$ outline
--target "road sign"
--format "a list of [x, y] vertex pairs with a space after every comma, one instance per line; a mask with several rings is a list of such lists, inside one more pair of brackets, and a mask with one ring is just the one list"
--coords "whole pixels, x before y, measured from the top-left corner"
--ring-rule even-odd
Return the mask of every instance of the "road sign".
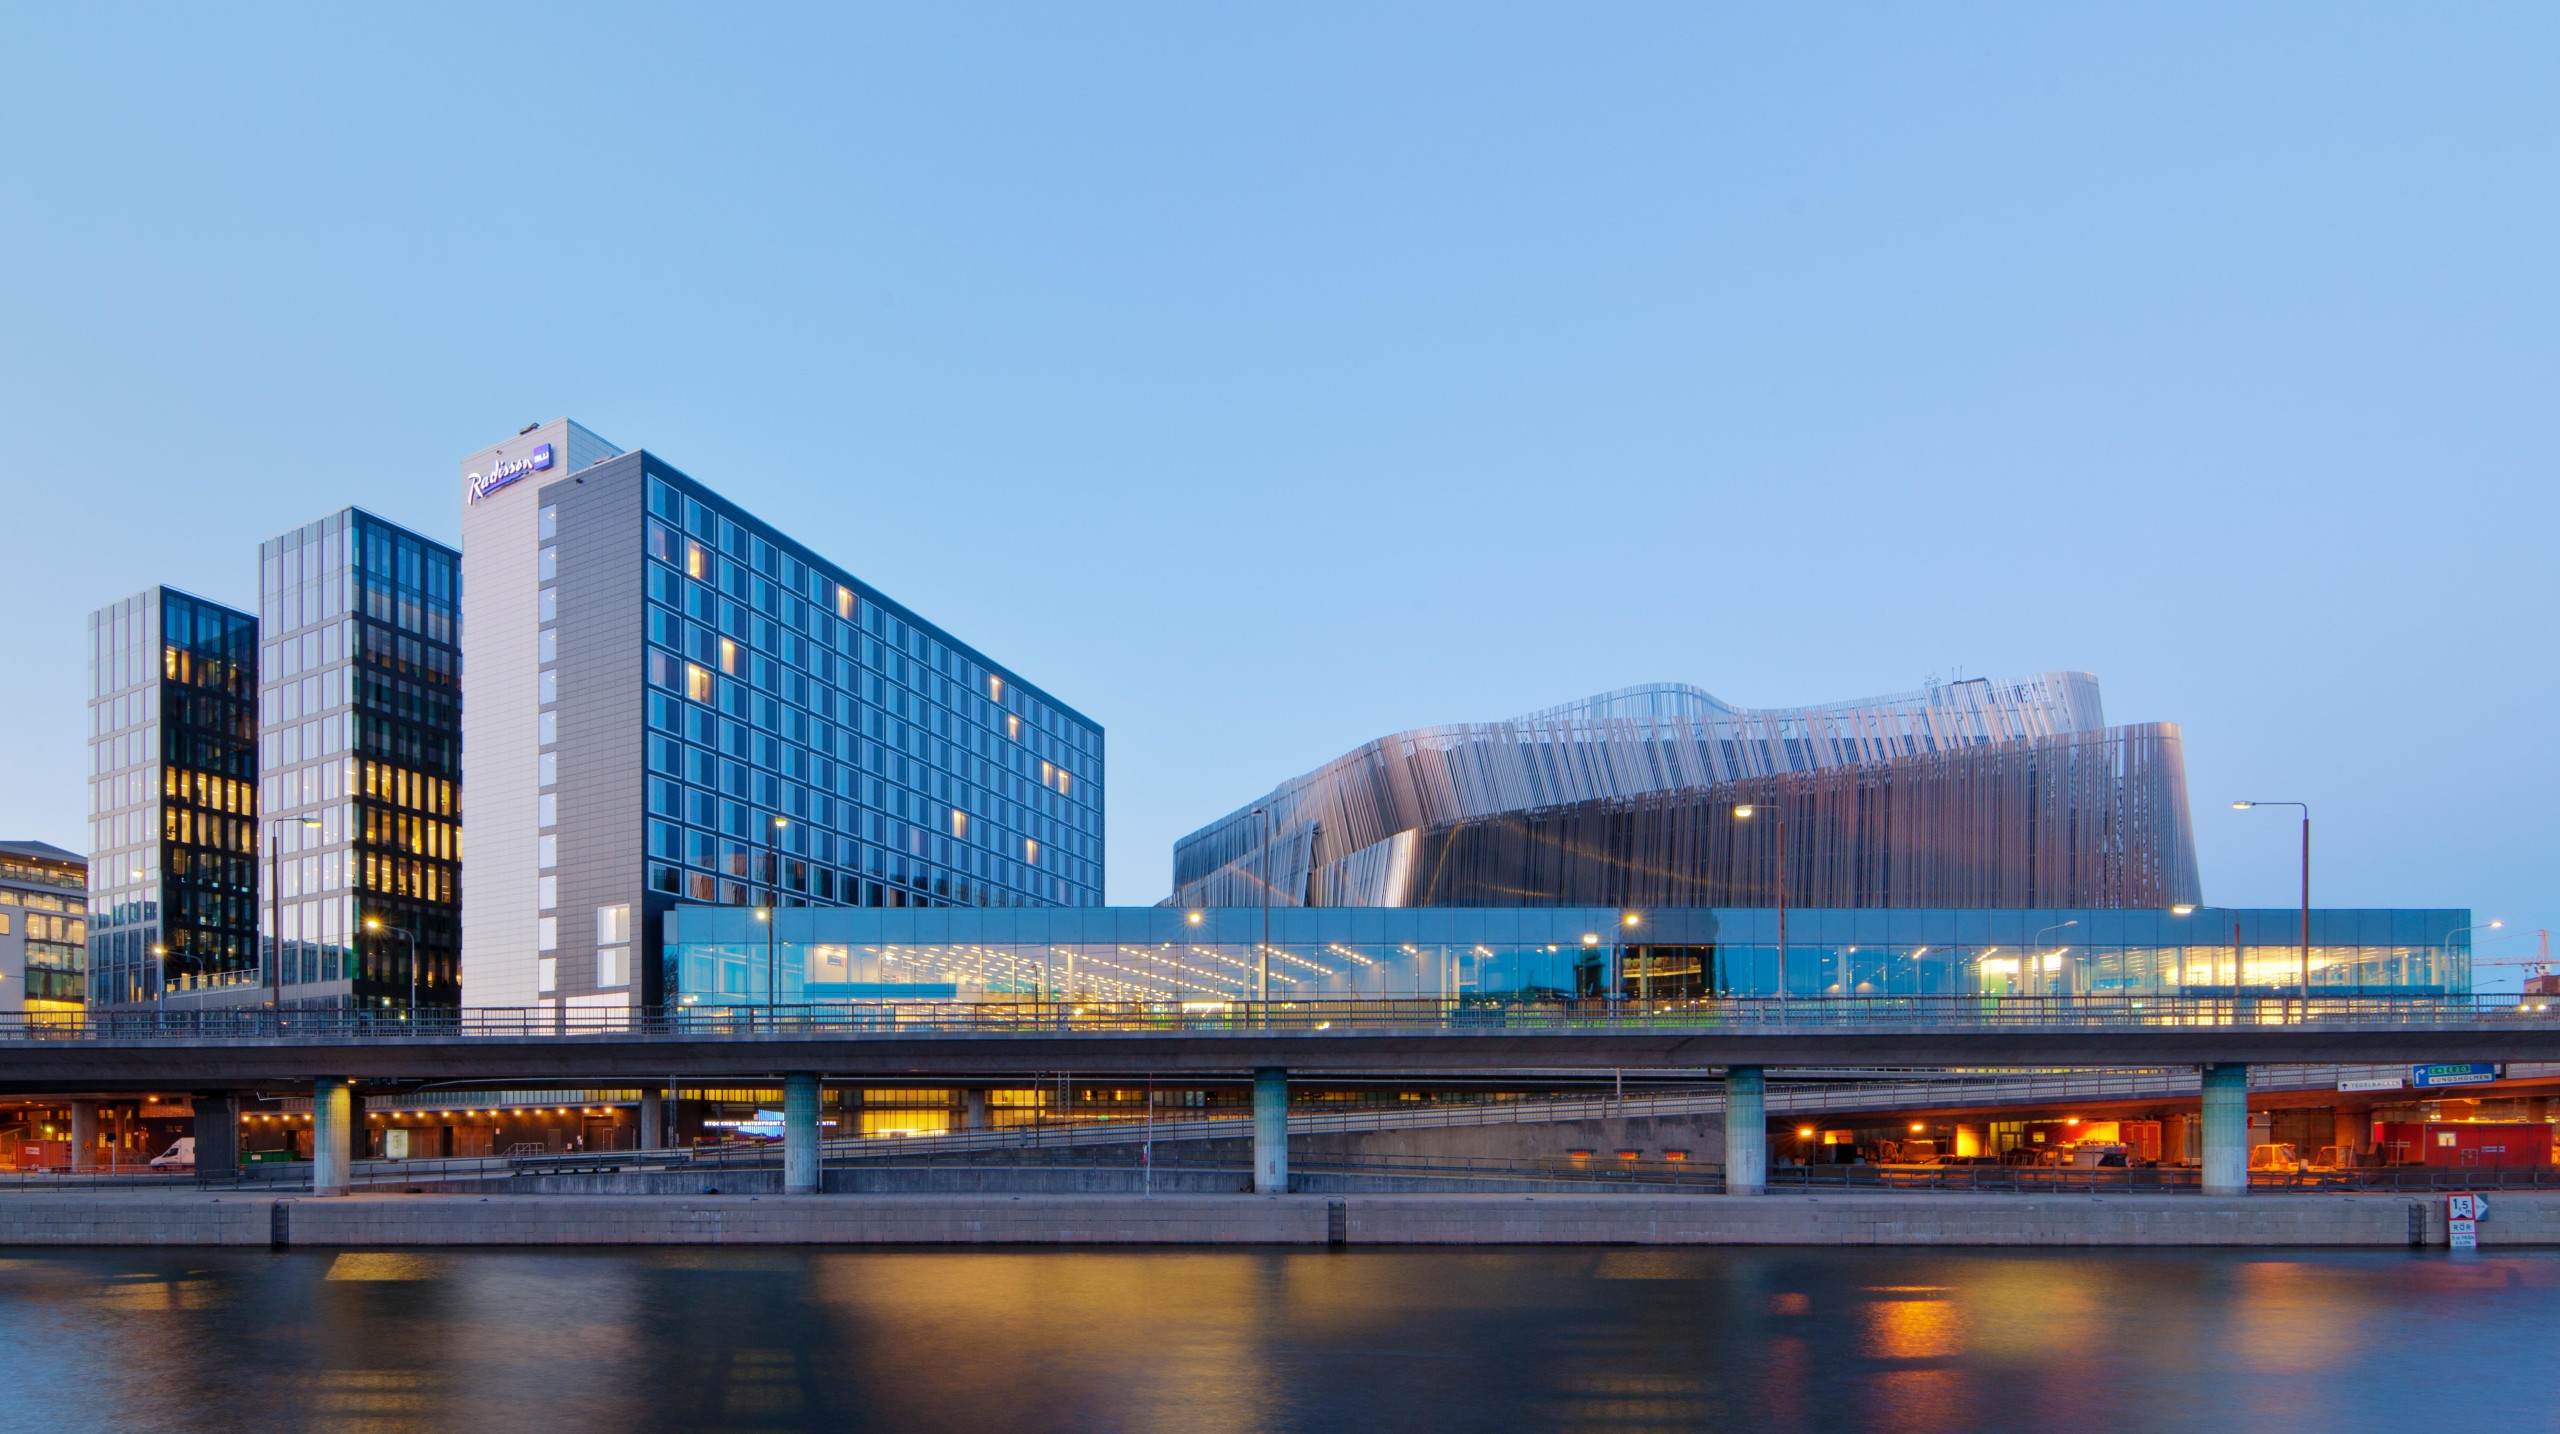
[[2499, 1078], [2498, 1068], [2494, 1063], [2473, 1062], [2469, 1063], [2447, 1063], [2414, 1065], [2410, 1067], [2409, 1085], [2419, 1088], [2435, 1088], [2493, 1082]]
[[2339, 1092], [2361, 1092], [2392, 1091], [2404, 1088], [2406, 1081], [2400, 1074], [2384, 1076], [2369, 1076], [2339, 1077], [2336, 1087]]
[[2475, 1250], [2477, 1246], [2477, 1222], [2469, 1219], [2457, 1219], [2449, 1222], [2449, 1245], [2452, 1250]]

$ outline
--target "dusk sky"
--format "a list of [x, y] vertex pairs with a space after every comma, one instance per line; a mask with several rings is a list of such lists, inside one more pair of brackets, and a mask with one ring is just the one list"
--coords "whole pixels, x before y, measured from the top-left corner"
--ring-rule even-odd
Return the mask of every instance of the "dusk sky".
[[1347, 748], [1400, 727], [1501, 717], [1638, 681], [1688, 681], [1743, 705], [1792, 705], [2063, 668], [2099, 673], [2111, 720], [2182, 723], [2208, 901], [2283, 906], [2296, 899], [2291, 813], [2230, 811], [2235, 796], [2311, 802], [2319, 905], [2461, 905], [2510, 922], [2481, 956], [2525, 956], [2554, 903], [2553, 416], [2560, 375], [2559, 13], [2543, 6], [2009, 10], [1959, 29], [1931, 10], [1447, 6], [1291, 8], [1061, 6], [1015, 11], [570, 7], [0, 12], [0, 452], [7, 454], [9, 699], [0, 705], [0, 833], [86, 849], [84, 614], [158, 581], [253, 606], [258, 541], [351, 502], [454, 542], [462, 455], [558, 414], [667, 458], [1088, 713], [1108, 729], [1109, 898], [1143, 904], [1165, 894], [1174, 837]]

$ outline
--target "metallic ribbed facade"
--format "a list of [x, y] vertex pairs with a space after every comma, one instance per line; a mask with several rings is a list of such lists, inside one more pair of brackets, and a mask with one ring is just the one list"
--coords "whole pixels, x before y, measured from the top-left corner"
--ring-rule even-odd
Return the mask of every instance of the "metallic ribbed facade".
[[[1176, 843], [1174, 903], [1190, 906], [1253, 905], [1265, 898], [1280, 906], [1775, 905], [1782, 879], [1790, 907], [2161, 907], [2200, 899], [2178, 730], [2167, 724], [2106, 728], [2094, 676], [2058, 672], [2004, 685], [1978, 680], [1817, 708], [1754, 711], [1734, 708], [1692, 687], [1633, 688], [1504, 722], [1421, 729], [1370, 742]], [[1737, 819], [1738, 804], [1761, 807], [1752, 820]]]

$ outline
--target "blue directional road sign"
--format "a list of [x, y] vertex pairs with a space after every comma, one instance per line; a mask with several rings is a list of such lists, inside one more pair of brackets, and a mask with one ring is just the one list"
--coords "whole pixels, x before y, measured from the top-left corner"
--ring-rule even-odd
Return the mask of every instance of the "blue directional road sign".
[[2446, 1063], [2413, 1065], [2410, 1069], [2409, 1085], [2418, 1088], [2433, 1088], [2493, 1082], [2499, 1078], [2499, 1067], [2493, 1063], [2474, 1062], [2470, 1063]]

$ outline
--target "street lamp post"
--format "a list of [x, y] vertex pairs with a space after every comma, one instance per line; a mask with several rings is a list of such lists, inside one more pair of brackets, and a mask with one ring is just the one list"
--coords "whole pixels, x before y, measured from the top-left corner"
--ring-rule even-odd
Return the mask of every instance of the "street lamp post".
[[[2041, 947], [2044, 936], [2053, 932], [2077, 926], [2080, 922], [2075, 918], [2048, 925], [2037, 931], [2030, 941], [2028, 959], [2038, 962], [2040, 967], [2046, 956]], [[2053, 955], [2058, 956], [2067, 950], [2067, 946], [2057, 950]]]
[[1777, 974], [1778, 999], [1783, 1002], [1788, 996], [1787, 970], [1787, 858], [1786, 809], [1782, 782], [1772, 779], [1773, 799], [1764, 804], [1745, 801], [1734, 803], [1732, 809], [1736, 820], [1751, 820], [1762, 805], [1767, 805], [1774, 815], [1776, 850]]
[[2294, 807], [2301, 811], [2300, 903], [2299, 992], [2305, 1018], [2309, 1015], [2310, 987], [2310, 856], [2311, 822], [2307, 803], [2285, 801], [2242, 800], [2232, 803], [2233, 809], [2245, 811], [2260, 807]]
[[2475, 931], [2503, 929], [2504, 923], [2503, 919], [2493, 919], [2489, 921], [2460, 927], [2448, 932], [2443, 940], [2439, 943], [2439, 947], [2449, 955], [2451, 942], [2455, 937], [2463, 936]]
[[765, 908], [758, 914], [768, 927], [767, 1005], [769, 1026], [773, 1023], [778, 996], [778, 949], [777, 945], [778, 885], [778, 858], [775, 847], [776, 835], [789, 825], [788, 819], [778, 815], [771, 815], [765, 833], [767, 890]]
[[265, 944], [268, 1008], [281, 1014], [281, 892], [278, 864], [281, 844], [275, 834], [286, 822], [296, 823], [306, 829], [319, 829], [323, 824], [319, 818], [306, 815], [299, 817], [271, 817], [267, 819], [265, 835], [268, 847], [268, 886], [270, 927]]
[[[2236, 998], [2242, 981], [2242, 940], [2240, 919], [2236, 912], [2225, 912], [2232, 916], [2231, 943], [2234, 961], [2232, 989]], [[2226, 909], [2179, 902], [2169, 909], [2174, 917], [2185, 918], [2201, 911], [2222, 911]], [[2182, 983], [2185, 967], [2182, 955], [2181, 967]], [[2218, 976], [2218, 970], [2210, 974]]]
[[364, 923], [365, 929], [380, 934], [385, 933], [401, 936], [406, 943], [409, 1001], [404, 1019], [416, 1024], [418, 1009], [418, 963], [415, 933], [407, 928], [386, 926], [379, 917], [366, 917]]
[[1257, 967], [1256, 1002], [1266, 1007], [1265, 1020], [1267, 1016], [1270, 947], [1271, 901], [1271, 885], [1270, 872], [1275, 826], [1274, 814], [1268, 807], [1255, 806], [1251, 813], [1263, 819], [1263, 839], [1261, 851], [1260, 891], [1262, 912], [1260, 945]]

